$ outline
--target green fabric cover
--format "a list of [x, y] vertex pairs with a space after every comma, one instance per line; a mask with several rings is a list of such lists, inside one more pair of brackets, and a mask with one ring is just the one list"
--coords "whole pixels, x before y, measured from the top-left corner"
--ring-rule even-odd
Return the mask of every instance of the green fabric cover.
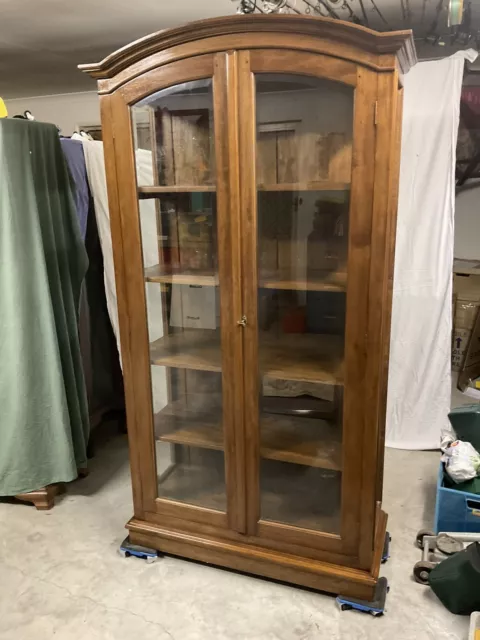
[[464, 550], [449, 557], [436, 566], [429, 575], [429, 584], [436, 595], [450, 612], [455, 614], [468, 615], [480, 608], [480, 547], [478, 543], [474, 543]]
[[79, 344], [77, 315], [80, 289], [88, 264], [76, 214], [70, 178], [55, 125], [16, 119], [0, 119], [0, 495], [7, 496], [34, 490], [55, 482], [72, 481], [77, 475], [77, 467], [86, 465], [86, 446], [89, 428], [88, 411]]

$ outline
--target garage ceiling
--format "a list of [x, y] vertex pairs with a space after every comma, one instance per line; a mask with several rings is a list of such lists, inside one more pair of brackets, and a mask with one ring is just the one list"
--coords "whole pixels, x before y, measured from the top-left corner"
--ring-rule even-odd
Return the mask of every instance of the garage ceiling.
[[[79, 1], [65, 0], [0, 0], [0, 97], [10, 98], [80, 91], [95, 89], [95, 83], [76, 69], [76, 64], [97, 61], [114, 50], [146, 34], [193, 20], [235, 13], [238, 5], [230, 0], [116, 0], [85, 0]], [[375, 0], [392, 28], [414, 27], [418, 35], [424, 35], [432, 23], [439, 0]], [[384, 30], [385, 26], [373, 8], [372, 0], [363, 0], [372, 27]], [[480, 3], [474, 1], [473, 21], [480, 30]], [[329, 0], [340, 14], [343, 0]], [[359, 0], [351, 0], [352, 7], [361, 16]], [[409, 8], [409, 24], [405, 23], [402, 6]], [[297, 7], [302, 5], [302, 0], [296, 0]]]

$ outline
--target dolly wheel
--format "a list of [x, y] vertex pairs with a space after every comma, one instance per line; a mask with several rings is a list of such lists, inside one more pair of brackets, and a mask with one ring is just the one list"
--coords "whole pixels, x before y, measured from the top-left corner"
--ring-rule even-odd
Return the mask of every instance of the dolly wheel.
[[435, 568], [436, 564], [432, 562], [424, 561], [420, 561], [415, 564], [413, 571], [415, 581], [423, 585], [429, 585], [429, 575], [431, 571]]
[[416, 538], [416, 543], [419, 548], [422, 549], [424, 548], [424, 537], [429, 536], [435, 536], [436, 534], [430, 530], [424, 529], [422, 529], [417, 533]]

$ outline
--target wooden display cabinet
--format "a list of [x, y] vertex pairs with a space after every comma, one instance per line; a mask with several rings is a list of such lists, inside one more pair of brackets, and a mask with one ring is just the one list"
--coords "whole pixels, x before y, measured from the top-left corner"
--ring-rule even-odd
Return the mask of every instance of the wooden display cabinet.
[[402, 77], [416, 61], [411, 32], [377, 33], [359, 26], [327, 19], [286, 15], [249, 15], [214, 19], [154, 34], [82, 69], [98, 79], [115, 261], [135, 514], [127, 525], [131, 541], [169, 553], [323, 590], [370, 599], [377, 581], [386, 525], [381, 498], [393, 263], [399, 165]]

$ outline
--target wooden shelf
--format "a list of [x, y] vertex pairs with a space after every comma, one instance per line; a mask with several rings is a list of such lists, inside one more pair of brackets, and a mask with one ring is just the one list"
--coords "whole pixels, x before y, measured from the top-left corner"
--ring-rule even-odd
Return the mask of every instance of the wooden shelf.
[[[311, 272], [304, 278], [293, 278], [290, 270], [262, 271], [259, 276], [259, 288], [283, 290], [302, 290], [336, 292], [346, 292], [347, 274], [324, 271]], [[202, 270], [174, 269], [160, 265], [156, 265], [145, 269], [145, 281], [150, 282], [187, 285], [218, 286], [219, 282], [218, 272], [212, 269], [208, 270]]]
[[[261, 457], [268, 459], [333, 470], [340, 470], [342, 463], [341, 444], [338, 427], [319, 419], [261, 413], [260, 423]], [[155, 415], [155, 434], [160, 441], [214, 450], [224, 450], [221, 409], [220, 404], [205, 406], [208, 398], [201, 401], [179, 401], [171, 403]]]
[[262, 458], [313, 467], [339, 471], [342, 467], [342, 450], [338, 427], [319, 419], [305, 418], [295, 416], [275, 415], [262, 413], [260, 423], [260, 452]]
[[260, 272], [259, 279], [259, 288], [271, 289], [294, 290], [326, 291], [333, 292], [346, 292], [347, 274], [344, 272], [315, 271], [307, 273], [305, 278], [294, 278], [290, 269]]
[[138, 196], [142, 199], [155, 197], [164, 194], [187, 193], [215, 192], [217, 188], [213, 185], [186, 185], [184, 186], [180, 185], [160, 186], [138, 186]]
[[267, 332], [260, 332], [259, 339], [259, 348], [260, 370], [264, 376], [274, 379], [324, 383], [325, 384], [343, 384], [343, 339], [339, 336], [315, 334], [289, 334], [273, 335]]
[[292, 183], [266, 184], [260, 184], [256, 186], [259, 191], [306, 191], [345, 191], [350, 190], [350, 184], [330, 181], [318, 181], [314, 182]]
[[[270, 184], [261, 184], [257, 186], [259, 191], [270, 192], [278, 192], [287, 191], [291, 192], [304, 191], [346, 191], [350, 190], [350, 184], [328, 181], [320, 181], [318, 182], [290, 183]], [[157, 186], [138, 186], [138, 195], [141, 199], [152, 198], [164, 194], [216, 192], [216, 185], [175, 185]]]
[[221, 372], [221, 360], [220, 337], [219, 331], [209, 330], [191, 329], [181, 332], [173, 333], [150, 344], [151, 363], [156, 365], [169, 366], [177, 368]]
[[145, 280], [148, 282], [187, 285], [216, 286], [219, 284], [218, 272], [212, 270], [200, 270], [174, 269], [160, 265], [156, 265], [145, 269]]
[[172, 443], [198, 447], [214, 450], [223, 450], [223, 435], [221, 425], [222, 421], [221, 396], [213, 403], [211, 396], [195, 395], [189, 395], [187, 399], [172, 402], [155, 415], [155, 435], [159, 440]]
[[[343, 384], [343, 339], [338, 336], [314, 334], [283, 334], [279, 337], [266, 332], [260, 333], [259, 344], [260, 370], [264, 376], [274, 379], [291, 380], [329, 384]], [[220, 331], [193, 329], [171, 334], [150, 344], [151, 364], [179, 368], [220, 372], [221, 366]]]

